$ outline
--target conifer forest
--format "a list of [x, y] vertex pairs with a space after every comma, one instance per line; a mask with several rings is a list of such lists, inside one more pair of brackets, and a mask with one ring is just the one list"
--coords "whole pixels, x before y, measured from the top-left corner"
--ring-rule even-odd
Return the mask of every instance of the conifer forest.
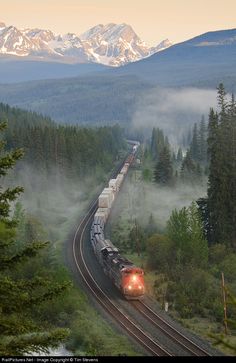
[[[125, 157], [128, 151], [127, 139], [133, 134], [140, 140], [140, 148], [109, 222], [108, 235], [123, 254], [145, 269], [147, 293], [161, 308], [168, 302], [170, 316], [186, 327], [208, 340], [225, 354], [235, 354], [236, 305], [235, 301], [236, 291], [236, 102], [233, 94], [229, 97], [222, 83], [217, 88], [217, 109], [210, 108], [208, 114], [192, 122], [191, 126], [182, 130], [183, 137], [175, 145], [163, 129], [155, 126], [147, 132], [118, 125], [89, 127], [59, 124], [48, 117], [0, 103], [0, 175], [1, 179], [0, 206], [0, 355], [7, 356], [47, 353], [60, 346], [75, 355], [140, 355], [133, 344], [128, 343], [126, 338], [113, 329], [109, 324], [88, 302], [88, 298], [76, 284], [65, 260], [65, 242], [76, 220], [82, 216], [91, 201], [99, 192], [113, 170]], [[223, 316], [221, 281], [222, 272], [224, 273], [227, 304], [227, 318]], [[228, 335], [222, 334], [227, 323]]]

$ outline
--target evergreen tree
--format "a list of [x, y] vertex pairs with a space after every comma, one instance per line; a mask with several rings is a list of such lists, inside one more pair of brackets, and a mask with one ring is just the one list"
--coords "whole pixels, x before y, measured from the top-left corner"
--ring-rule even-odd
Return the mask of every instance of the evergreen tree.
[[204, 236], [207, 240], [209, 244], [211, 244], [213, 240], [213, 234], [212, 227], [210, 223], [209, 212], [208, 198], [199, 198], [196, 202], [198, 206], [199, 211], [202, 219], [203, 226], [203, 230]]
[[190, 146], [190, 155], [192, 159], [198, 161], [200, 158], [199, 136], [197, 124], [195, 122], [193, 129], [193, 135], [192, 140]]
[[[113, 166], [113, 162], [117, 156], [119, 150], [124, 150], [126, 147], [123, 136], [123, 130], [117, 125], [111, 127], [87, 128], [83, 128], [76, 126], [64, 126], [54, 124], [51, 120], [36, 114], [12, 108], [6, 105], [0, 104], [0, 116], [8, 120], [9, 127], [6, 131], [4, 138], [7, 143], [7, 149], [15, 148], [20, 146], [24, 147], [25, 153], [24, 161], [19, 163], [19, 168], [26, 164], [41, 174], [40, 181], [42, 189], [44, 189], [49, 175], [53, 174], [56, 182], [63, 181], [66, 185], [66, 179], [72, 180], [85, 178], [93, 171], [101, 169], [106, 172]], [[18, 176], [18, 169], [17, 165], [14, 171]]]
[[[26, 279], [21, 277], [21, 267], [27, 259], [35, 257], [48, 243], [35, 241], [30, 244], [26, 244], [23, 248], [17, 248], [15, 243], [16, 235], [15, 227], [17, 222], [10, 218], [10, 213], [11, 203], [16, 199], [17, 195], [23, 191], [22, 187], [8, 188], [3, 191], [1, 186], [0, 201], [0, 307], [0, 355], [20, 355], [33, 351], [37, 352], [41, 351], [45, 351], [50, 347], [55, 347], [67, 336], [67, 330], [54, 328], [49, 323], [45, 324], [40, 324], [34, 320], [33, 313], [36, 307], [40, 308], [43, 303], [51, 300], [67, 289], [67, 284], [58, 284], [51, 280], [40, 277], [40, 273], [32, 278]], [[5, 176], [7, 173], [23, 155], [23, 151], [19, 149], [4, 153], [4, 142], [1, 142], [0, 147], [1, 151], [0, 164], [0, 176]], [[0, 130], [3, 131], [6, 127], [6, 123], [0, 123]]]
[[208, 152], [209, 156], [209, 175], [208, 192], [209, 218], [213, 233], [213, 240], [216, 242], [230, 243], [235, 249], [236, 245], [236, 210], [235, 206], [236, 202], [236, 144], [235, 140], [236, 130], [236, 118], [234, 96], [229, 105], [225, 99], [226, 93], [221, 83], [218, 88], [218, 99], [220, 110], [219, 116], [211, 110], [209, 118]]
[[203, 162], [201, 163], [206, 163], [207, 161], [207, 127], [206, 125], [204, 116], [202, 116], [201, 123], [200, 122], [199, 139], [199, 161]]
[[162, 151], [165, 146], [168, 147], [169, 147], [169, 142], [167, 137], [164, 137], [163, 131], [158, 128], [153, 128], [152, 132], [151, 143], [151, 152], [153, 159], [154, 160], [158, 160]]
[[166, 145], [161, 152], [159, 157], [159, 161], [157, 162], [156, 167], [154, 171], [154, 179], [156, 183], [161, 183], [159, 184], [167, 185], [171, 183], [173, 175], [173, 169], [171, 161], [171, 157], [169, 149]]
[[223, 116], [226, 114], [227, 105], [226, 98], [226, 92], [223, 83], [220, 83], [218, 87], [217, 86], [218, 93], [217, 100], [218, 98], [218, 103], [220, 110], [220, 115]]
[[[4, 221], [11, 224], [11, 221], [7, 219], [9, 215], [10, 209], [10, 202], [14, 201], [18, 195], [22, 192], [23, 192], [23, 188], [22, 187], [8, 188], [4, 191], [2, 191], [3, 187], [0, 187], [0, 218], [4, 218]], [[0, 154], [2, 155], [0, 161], [0, 177], [4, 176], [7, 174], [8, 170], [13, 168], [13, 167], [16, 163], [23, 155], [23, 150], [21, 149], [16, 149], [8, 153], [3, 155], [5, 145], [5, 141], [1, 140], [0, 143]], [[1, 132], [6, 128], [7, 124], [5, 122], [1, 122], [3, 123], [0, 123], [0, 132]]]
[[186, 182], [191, 182], [198, 181], [198, 172], [197, 167], [192, 158], [191, 159], [190, 151], [188, 150], [184, 159], [183, 160], [181, 167], [180, 176], [181, 174], [181, 179]]
[[179, 148], [177, 154], [177, 161], [178, 163], [182, 163], [183, 159], [183, 153], [181, 148]]

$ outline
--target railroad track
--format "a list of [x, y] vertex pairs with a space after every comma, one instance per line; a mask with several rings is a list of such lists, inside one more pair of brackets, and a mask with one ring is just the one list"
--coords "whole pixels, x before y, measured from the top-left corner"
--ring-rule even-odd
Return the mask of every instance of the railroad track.
[[85, 232], [89, 225], [90, 221], [94, 214], [96, 210], [97, 206], [97, 199], [90, 207], [89, 211], [82, 220], [77, 229], [74, 236], [73, 243], [73, 255], [76, 266], [87, 288], [92, 295], [107, 312], [118, 322], [120, 326], [146, 350], [150, 354], [156, 356], [171, 356], [171, 354], [156, 342], [139, 327], [127, 316], [117, 307], [103, 291], [98, 285], [91, 274], [86, 264], [83, 254], [83, 245], [85, 242]]
[[[86, 239], [86, 232], [89, 228], [91, 220], [98, 206], [98, 199], [96, 198], [90, 205], [86, 214], [78, 226], [73, 236], [72, 247], [72, 256], [76, 271], [80, 274], [87, 290], [105, 310], [111, 316], [117, 321], [119, 325], [151, 355], [158, 356], [171, 356], [172, 354], [159, 344], [132, 320], [119, 309], [97, 283], [93, 277], [86, 263], [83, 252]], [[161, 317], [147, 305], [143, 302], [139, 301], [130, 302], [140, 314], [154, 326], [160, 330], [166, 336], [189, 355], [198, 356], [209, 356], [210, 354], [185, 336]], [[116, 169], [111, 175], [111, 177], [115, 177], [117, 173]], [[121, 167], [119, 166], [117, 170]]]
[[160, 330], [173, 341], [179, 345], [181, 345], [182, 349], [188, 353], [195, 356], [210, 356], [210, 354], [204, 349], [184, 335], [164, 319], [156, 312], [153, 310], [146, 304], [142, 301], [132, 301], [131, 303], [135, 308], [141, 314], [153, 325]]

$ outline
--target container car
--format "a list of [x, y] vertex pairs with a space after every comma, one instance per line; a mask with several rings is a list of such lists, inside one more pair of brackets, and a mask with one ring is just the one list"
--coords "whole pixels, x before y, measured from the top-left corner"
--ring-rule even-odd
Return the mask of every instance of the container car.
[[105, 226], [111, 210], [111, 208], [116, 196], [119, 191], [121, 186], [130, 166], [134, 160], [139, 144], [137, 142], [133, 147], [131, 154], [127, 157], [123, 166], [117, 176], [109, 181], [109, 187], [103, 190], [98, 199], [98, 208], [95, 213], [90, 232], [90, 238], [93, 250], [106, 275], [110, 278], [113, 284], [119, 289], [126, 299], [138, 299], [142, 298], [145, 292], [144, 273], [142, 269], [134, 265], [131, 261], [120, 255], [119, 251], [110, 240], [105, 238], [104, 231]]

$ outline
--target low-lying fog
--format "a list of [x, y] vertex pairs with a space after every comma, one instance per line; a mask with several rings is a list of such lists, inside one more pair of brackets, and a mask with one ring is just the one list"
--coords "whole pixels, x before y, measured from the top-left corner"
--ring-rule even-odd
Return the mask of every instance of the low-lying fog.
[[70, 180], [60, 177], [55, 170], [51, 170], [51, 175], [47, 178], [41, 173], [27, 165], [23, 165], [18, 173], [17, 178], [10, 174], [5, 185], [9, 185], [9, 181], [11, 182], [12, 186], [19, 185], [24, 187], [24, 191], [18, 199], [21, 202], [26, 213], [39, 219], [48, 234], [48, 238], [54, 241], [60, 240], [65, 238], [71, 229], [75, 227], [79, 217], [89, 203], [92, 201], [93, 195], [100, 186], [95, 186], [93, 178], [88, 178], [82, 182]]
[[140, 224], [143, 225], [147, 224], [150, 216], [152, 214], [159, 230], [163, 230], [171, 214], [172, 210], [176, 209], [178, 210], [186, 206], [188, 207], [192, 201], [196, 201], [198, 198], [206, 196], [206, 181], [200, 185], [180, 185], [180, 184], [173, 188], [165, 187], [161, 187], [150, 183], [136, 182], [132, 179], [127, 182], [123, 190], [124, 196], [122, 199], [123, 207], [128, 209], [130, 216], [136, 217]]
[[132, 127], [136, 130], [142, 130], [148, 137], [150, 134], [150, 128], [157, 127], [163, 130], [165, 135], [167, 135], [171, 144], [175, 147], [181, 143], [183, 134], [192, 129], [193, 124], [201, 120], [202, 115], [204, 115], [207, 121], [210, 107], [216, 108], [217, 104], [216, 90], [211, 90], [192, 88], [168, 89], [160, 88], [156, 88], [141, 98], [140, 99], [132, 119]]
[[[73, 222], [91, 199], [91, 189], [97, 188], [95, 180], [87, 180], [82, 183], [74, 182], [71, 180], [64, 181], [57, 175], [56, 171], [51, 170], [51, 176], [46, 180], [39, 171], [33, 170], [26, 164], [19, 174], [18, 180], [13, 180], [13, 185], [18, 184], [24, 186], [25, 192], [20, 198], [27, 212], [40, 218], [53, 239], [57, 239], [61, 235], [61, 231], [68, 231]], [[140, 99], [132, 119], [132, 126], [135, 130], [139, 129], [150, 138], [152, 128], [157, 127], [161, 128], [169, 139], [172, 148], [176, 150], [177, 147], [181, 145], [183, 138], [187, 131], [192, 129], [193, 124], [200, 121], [203, 114], [207, 121], [210, 107], [216, 108], [217, 98], [216, 91], [210, 90], [190, 88], [178, 89], [165, 89], [157, 88]], [[137, 198], [140, 207], [137, 213], [141, 221], [147, 219], [152, 213], [157, 221], [159, 226], [163, 228], [173, 209], [182, 207], [190, 204], [190, 202], [206, 194], [206, 183], [201, 186], [178, 186], [174, 189], [170, 188], [161, 188], [151, 184], [140, 184], [138, 192], [131, 188], [138, 188], [127, 182], [127, 188], [123, 190], [131, 198]]]

